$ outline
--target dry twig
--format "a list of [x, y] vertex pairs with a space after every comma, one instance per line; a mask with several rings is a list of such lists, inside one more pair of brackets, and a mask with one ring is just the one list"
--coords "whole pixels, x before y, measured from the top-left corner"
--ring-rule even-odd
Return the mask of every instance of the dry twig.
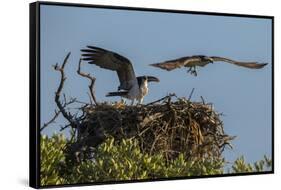
[[95, 104], [98, 105], [98, 103], [96, 99], [95, 94], [94, 86], [96, 78], [92, 76], [89, 74], [85, 73], [81, 71], [81, 65], [82, 59], [79, 60], [79, 61], [77, 73], [81, 76], [89, 79], [91, 82], [89, 86], [89, 89], [91, 97]]
[[[64, 71], [64, 69], [70, 55], [70, 51], [65, 58], [61, 67], [60, 65], [59, 67], [58, 62], [54, 67], [55, 70], [60, 72], [61, 76], [60, 83], [57, 90], [55, 94], [55, 101], [60, 111], [64, 117], [64, 118], [68, 120], [72, 127], [76, 128], [77, 126], [77, 121], [76, 121], [71, 113], [66, 111], [65, 108], [68, 103], [65, 102], [64, 105], [60, 100], [61, 92], [63, 88], [64, 84], [64, 83], [66, 79]], [[76, 99], [72, 99], [71, 102], [74, 102], [75, 100]], [[66, 102], [66, 99], [64, 95], [65, 100]]]
[[55, 109], [55, 113], [52, 119], [51, 119], [47, 122], [43, 124], [43, 125], [40, 129], [41, 132], [48, 126], [55, 121], [55, 120], [59, 115], [61, 112], [56, 110]]

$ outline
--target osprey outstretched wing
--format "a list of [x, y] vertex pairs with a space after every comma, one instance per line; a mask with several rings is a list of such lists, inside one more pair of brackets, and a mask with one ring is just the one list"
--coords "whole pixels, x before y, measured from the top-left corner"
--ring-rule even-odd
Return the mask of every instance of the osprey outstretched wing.
[[259, 69], [264, 67], [268, 63], [263, 63], [259, 64], [258, 62], [242, 62], [222, 57], [214, 56], [195, 55], [195, 56], [184, 57], [159, 63], [149, 64], [152, 66], [160, 68], [169, 71], [173, 70], [177, 68], [185, 67], [189, 67], [188, 73], [189, 72], [191, 72], [191, 74], [197, 75], [196, 70], [196, 66], [204, 67], [206, 65], [210, 63], [219, 62], [225, 62], [230, 63], [235, 65], [252, 69]]
[[93, 46], [87, 46], [87, 49], [82, 49], [82, 60], [88, 61], [89, 64], [94, 64], [102, 68], [109, 70], [116, 71], [120, 82], [120, 85], [117, 92], [110, 92], [105, 96], [121, 96], [131, 100], [133, 105], [135, 99], [142, 103], [144, 97], [148, 92], [147, 82], [159, 82], [158, 78], [151, 76], [142, 76], [136, 77], [135, 74], [132, 63], [125, 57], [114, 52], [97, 47]]
[[110, 51], [97, 47], [91, 46], [87, 46], [88, 49], [82, 49], [81, 51], [83, 52], [82, 56], [82, 60], [88, 61], [89, 64], [94, 64], [102, 68], [110, 70], [115, 71], [117, 72], [120, 84], [119, 89], [128, 90], [131, 88], [130, 81], [132, 81], [136, 78], [133, 67], [130, 61], [130, 60], [125, 57], [114, 52]]
[[245, 62], [237, 61], [222, 57], [212, 56], [213, 57], [209, 57], [214, 61], [212, 62], [219, 61], [226, 62], [239, 66], [248, 68], [253, 69], [258, 69], [262, 68], [266, 65], [268, 64], [266, 63], [260, 63], [260, 64], [257, 62]]

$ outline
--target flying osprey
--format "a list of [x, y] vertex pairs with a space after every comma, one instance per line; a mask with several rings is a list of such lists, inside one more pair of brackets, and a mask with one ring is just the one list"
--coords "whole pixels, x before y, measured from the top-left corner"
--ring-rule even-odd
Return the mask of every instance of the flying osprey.
[[134, 71], [133, 66], [129, 59], [125, 57], [114, 52], [97, 47], [91, 46], [87, 46], [87, 49], [82, 49], [83, 54], [82, 55], [82, 60], [88, 61], [89, 64], [94, 64], [102, 68], [114, 71], [116, 71], [119, 79], [120, 84], [118, 88], [118, 91], [114, 92], [110, 92], [106, 95], [107, 97], [112, 96], [120, 96], [132, 100], [132, 105], [134, 104], [134, 100], [138, 100], [139, 103], [142, 103], [144, 97], [148, 92], [148, 82], [159, 82], [158, 78], [151, 76], [140, 76], [136, 77]]
[[194, 75], [197, 76], [196, 67], [197, 66], [203, 67], [209, 63], [220, 62], [218, 61], [230, 63], [235, 65], [252, 69], [259, 69], [264, 67], [268, 63], [263, 63], [259, 64], [256, 62], [243, 62], [237, 61], [222, 57], [212, 56], [196, 55], [194, 56], [182, 57], [180, 58], [159, 63], [149, 64], [152, 66], [160, 68], [165, 70], [170, 71], [177, 68], [185, 67], [189, 67], [188, 73], [189, 72]]

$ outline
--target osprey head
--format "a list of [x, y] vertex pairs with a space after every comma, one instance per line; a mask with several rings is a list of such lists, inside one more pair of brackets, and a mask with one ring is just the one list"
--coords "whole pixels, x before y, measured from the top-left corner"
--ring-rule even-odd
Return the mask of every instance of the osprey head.
[[148, 81], [146, 82], [159, 82], [161, 81], [157, 78], [153, 76], [143, 76], [146, 78], [144, 79]]
[[203, 56], [202, 59], [204, 61], [206, 61], [210, 63], [214, 63], [214, 61], [211, 57], [205, 56]]
[[157, 82], [161, 81], [157, 78], [153, 76], [140, 76], [136, 78], [138, 79], [137, 80], [140, 87], [142, 84], [147, 84], [149, 82]]

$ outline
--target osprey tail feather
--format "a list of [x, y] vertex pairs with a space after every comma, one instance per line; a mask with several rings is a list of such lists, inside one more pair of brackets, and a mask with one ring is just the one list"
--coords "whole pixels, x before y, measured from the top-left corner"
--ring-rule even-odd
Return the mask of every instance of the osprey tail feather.
[[106, 97], [117, 96], [123, 96], [128, 94], [128, 91], [120, 91], [118, 92], [108, 92], [110, 93], [106, 94]]

